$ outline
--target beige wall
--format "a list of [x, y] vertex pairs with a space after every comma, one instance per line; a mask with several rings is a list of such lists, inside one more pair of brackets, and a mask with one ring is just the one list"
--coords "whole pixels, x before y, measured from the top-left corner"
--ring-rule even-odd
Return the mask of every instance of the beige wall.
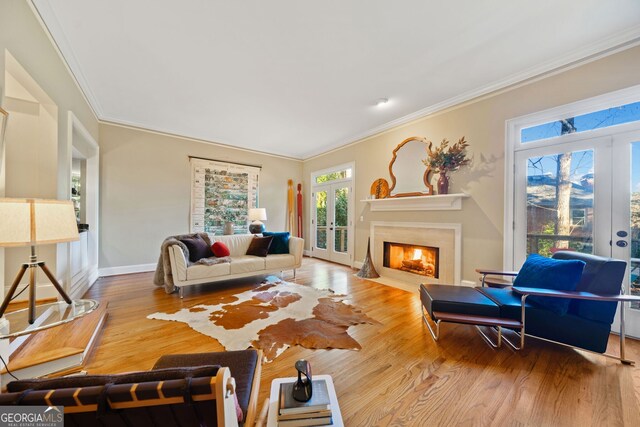
[[[362, 261], [365, 255], [370, 221], [461, 222], [463, 231], [462, 266], [462, 280], [476, 280], [474, 269], [479, 266], [502, 267], [503, 235], [505, 120], [624, 88], [640, 84], [640, 46], [488, 98], [413, 122], [339, 150], [305, 161], [303, 171], [306, 197], [310, 194], [310, 172], [352, 161], [356, 162], [355, 205], [356, 212], [355, 261]], [[473, 157], [473, 166], [452, 174], [450, 193], [465, 191], [472, 196], [464, 201], [462, 211], [425, 212], [370, 212], [366, 203], [358, 201], [367, 198], [372, 181], [380, 177], [390, 180], [388, 166], [392, 151], [398, 143], [411, 136], [423, 136], [437, 143], [444, 137], [454, 142], [463, 135], [468, 139]]]
[[[68, 140], [67, 112], [72, 110], [96, 140], [98, 136], [98, 122], [61, 58], [26, 1], [4, 0], [0, 2], [0, 104], [10, 112], [5, 143], [6, 149], [0, 148], [0, 197], [25, 197], [68, 198], [70, 191], [70, 150]], [[8, 59], [10, 54], [51, 102], [43, 106], [42, 101], [34, 102], [26, 101], [14, 93], [7, 93], [6, 72], [8, 68], [16, 69]], [[0, 249], [0, 280], [9, 285], [28, 252], [23, 249], [15, 248], [4, 250]], [[46, 261], [50, 269], [65, 283], [67, 261], [65, 250], [68, 244], [60, 244], [57, 249], [53, 244], [39, 250], [41, 258]], [[3, 157], [6, 165], [5, 169], [1, 167]]]
[[100, 127], [101, 171], [100, 210], [101, 228], [100, 268], [156, 263], [161, 243], [166, 236], [189, 232], [190, 186], [190, 166], [188, 156], [192, 156], [262, 166], [259, 191], [259, 206], [266, 208], [268, 220], [264, 222], [268, 230], [284, 230], [287, 198], [287, 179], [293, 179], [296, 183], [301, 182], [302, 162], [224, 147], [212, 144], [102, 123]]

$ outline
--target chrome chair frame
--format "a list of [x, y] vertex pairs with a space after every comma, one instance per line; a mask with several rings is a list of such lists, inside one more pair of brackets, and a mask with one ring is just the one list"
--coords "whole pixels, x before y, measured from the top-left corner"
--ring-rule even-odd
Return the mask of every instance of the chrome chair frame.
[[[600, 295], [587, 292], [570, 291], [558, 291], [545, 289], [512, 287], [512, 290], [522, 295], [521, 299], [522, 303], [522, 321], [523, 327], [521, 337], [522, 347], [524, 344], [524, 339], [525, 335], [538, 339], [571, 348], [618, 360], [624, 364], [630, 365], [634, 365], [635, 361], [626, 358], [626, 342], [625, 319], [626, 303], [634, 301], [640, 302], [640, 296], [626, 295], [623, 287], [621, 295]], [[600, 353], [552, 340], [524, 333], [525, 311], [525, 299], [530, 295], [559, 298], [577, 299], [599, 301], [614, 301], [620, 303], [620, 327], [619, 342], [620, 356], [616, 356], [609, 353]]]

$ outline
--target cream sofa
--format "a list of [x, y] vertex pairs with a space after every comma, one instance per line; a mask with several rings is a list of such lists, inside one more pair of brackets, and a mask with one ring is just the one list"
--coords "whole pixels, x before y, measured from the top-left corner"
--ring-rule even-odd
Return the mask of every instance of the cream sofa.
[[295, 279], [295, 270], [301, 266], [303, 253], [304, 239], [290, 236], [289, 245], [289, 254], [270, 254], [264, 257], [245, 255], [254, 236], [248, 233], [247, 235], [209, 236], [212, 243], [219, 241], [227, 245], [230, 251], [231, 262], [227, 262], [213, 265], [189, 264], [180, 246], [172, 244], [168, 249], [174, 284], [179, 290], [180, 297], [183, 298], [183, 290], [185, 286], [215, 282], [251, 276], [275, 273], [291, 269]]

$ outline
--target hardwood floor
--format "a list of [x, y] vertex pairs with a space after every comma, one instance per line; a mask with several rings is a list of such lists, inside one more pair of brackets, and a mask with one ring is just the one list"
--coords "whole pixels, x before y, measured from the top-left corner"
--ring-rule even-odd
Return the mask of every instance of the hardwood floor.
[[[347, 426], [523, 425], [540, 426], [640, 426], [640, 368], [626, 366], [603, 357], [529, 339], [525, 351], [515, 352], [506, 347], [496, 350], [489, 347], [472, 326], [445, 324], [441, 326], [442, 336], [438, 345], [432, 340], [422, 321], [418, 295], [357, 278], [349, 268], [305, 257], [303, 268], [298, 271], [296, 282], [347, 294], [350, 301], [382, 324], [353, 326], [349, 332], [364, 348], [360, 351], [336, 350], [309, 350], [298, 347], [290, 348], [272, 363], [263, 366], [259, 403], [268, 397], [270, 384], [274, 378], [294, 375], [294, 361], [303, 357], [310, 361], [316, 374], [329, 374], [333, 376], [344, 420]], [[204, 302], [213, 295], [232, 294], [254, 287], [261, 278], [244, 279], [224, 284], [200, 286], [186, 291], [184, 300], [152, 285], [152, 273], [142, 273], [100, 279], [88, 293], [87, 297], [109, 302], [109, 315], [105, 329], [87, 365], [88, 373], [111, 373], [149, 369], [162, 354], [216, 351], [224, 350], [217, 341], [193, 331], [186, 324], [145, 319], [148, 314], [158, 311], [170, 312]], [[627, 348], [632, 359], [640, 361], [640, 341], [629, 340]], [[617, 349], [614, 336], [609, 347]], [[293, 281], [288, 272], [284, 280]]]

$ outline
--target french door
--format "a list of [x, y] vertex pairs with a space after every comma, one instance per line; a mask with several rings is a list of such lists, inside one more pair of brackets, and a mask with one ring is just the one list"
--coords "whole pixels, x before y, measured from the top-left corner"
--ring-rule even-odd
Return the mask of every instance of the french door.
[[[612, 193], [612, 221], [611, 254], [613, 258], [626, 260], [628, 265], [625, 280], [625, 289], [627, 294], [640, 295], [640, 130], [616, 136], [613, 143], [612, 170], [613, 182]], [[626, 327], [629, 335], [640, 338], [640, 304], [632, 303], [626, 313], [627, 318]], [[614, 326], [618, 327], [617, 322]]]
[[312, 189], [312, 231], [313, 239], [312, 252], [313, 256], [330, 261], [348, 265], [352, 265], [353, 255], [353, 230], [352, 209], [353, 201], [352, 180], [315, 185]]
[[[628, 266], [624, 284], [626, 293], [640, 294], [640, 131], [636, 130], [593, 138], [576, 138], [575, 134], [560, 143], [515, 151], [515, 180], [513, 268], [517, 269], [528, 255], [534, 253], [550, 256], [557, 250], [572, 250], [625, 260]], [[640, 305], [632, 305], [627, 311], [627, 334], [640, 338]], [[619, 327], [617, 315], [614, 331]]]

